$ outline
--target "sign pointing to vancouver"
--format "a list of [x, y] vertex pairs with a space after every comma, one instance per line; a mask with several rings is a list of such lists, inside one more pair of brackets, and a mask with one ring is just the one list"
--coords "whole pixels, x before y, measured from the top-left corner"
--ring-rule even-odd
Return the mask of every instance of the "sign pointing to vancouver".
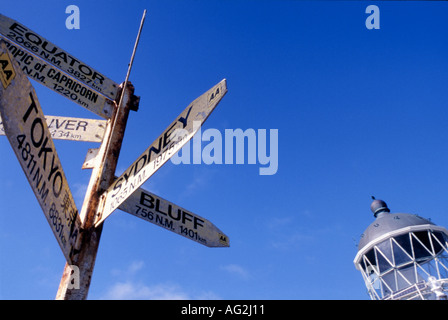
[[[72, 262], [73, 255], [76, 254], [76, 242], [80, 233], [81, 221], [58, 156], [36, 94], [29, 81], [9, 54], [4, 43], [0, 40], [0, 78], [5, 79], [0, 86], [0, 110], [6, 135], [27, 178], [68, 263]], [[15, 73], [10, 73], [12, 68]]]
[[97, 217], [95, 225], [98, 226], [152, 175], [190, 140], [227, 92], [226, 80], [224, 79], [195, 100], [182, 112], [179, 116], [147, 149], [103, 194], [98, 208]]
[[[55, 116], [45, 116], [48, 128], [53, 139], [67, 140], [89, 142], [101, 142], [104, 136], [105, 130], [107, 124], [107, 120], [102, 120], [79, 118]], [[0, 117], [0, 135], [5, 135], [2, 119]]]

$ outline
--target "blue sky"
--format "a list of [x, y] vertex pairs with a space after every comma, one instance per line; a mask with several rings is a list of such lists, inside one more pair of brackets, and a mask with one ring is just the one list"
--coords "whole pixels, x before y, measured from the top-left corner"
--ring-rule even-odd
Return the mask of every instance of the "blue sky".
[[[143, 10], [148, 12], [130, 79], [141, 99], [139, 111], [130, 114], [117, 171], [120, 175], [163, 131], [188, 104], [223, 78], [227, 78], [228, 92], [202, 129], [215, 128], [224, 134], [225, 129], [278, 129], [278, 170], [275, 175], [259, 176], [260, 164], [178, 165], [169, 162], [144, 184], [145, 188], [211, 221], [230, 237], [230, 248], [207, 248], [121, 211], [114, 212], [105, 223], [88, 299], [368, 299], [362, 277], [353, 265], [359, 236], [374, 219], [370, 211], [371, 195], [386, 201], [393, 212], [416, 213], [442, 226], [448, 227], [446, 203], [448, 188], [448, 99], [446, 87], [448, 80], [448, 4], [443, 2], [319, 1], [38, 1], [5, 0], [0, 13], [18, 21], [119, 83], [124, 80]], [[53, 299], [56, 294], [65, 260], [7, 139], [0, 137], [1, 160], [0, 185], [0, 299]], [[99, 144], [56, 140], [55, 144], [79, 210], [91, 172], [81, 169], [87, 150]], [[44, 114], [99, 119], [96, 115], [33, 81]], [[67, 30], [65, 7], [75, 3], [80, 9], [80, 30]], [[365, 9], [370, 3], [379, 6], [380, 30], [367, 30]]]

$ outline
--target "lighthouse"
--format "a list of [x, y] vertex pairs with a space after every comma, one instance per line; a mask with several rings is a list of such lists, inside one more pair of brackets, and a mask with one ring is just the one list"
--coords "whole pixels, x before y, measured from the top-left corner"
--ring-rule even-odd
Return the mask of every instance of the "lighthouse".
[[355, 266], [361, 273], [367, 288], [368, 294], [372, 300], [447, 300], [448, 292], [448, 230], [442, 226], [438, 226], [429, 220], [414, 214], [404, 213], [392, 213], [384, 201], [373, 198], [371, 209], [375, 219], [367, 228], [361, 236], [358, 246], [358, 251], [354, 261]]

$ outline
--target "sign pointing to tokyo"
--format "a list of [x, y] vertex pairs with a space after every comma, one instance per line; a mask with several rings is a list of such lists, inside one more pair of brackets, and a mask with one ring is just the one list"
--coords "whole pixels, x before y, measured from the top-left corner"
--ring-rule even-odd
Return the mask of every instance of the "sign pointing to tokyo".
[[98, 226], [153, 174], [188, 142], [198, 130], [227, 92], [226, 80], [224, 79], [212, 88], [192, 102], [179, 116], [147, 149], [108, 189], [101, 197], [101, 202], [98, 208], [98, 216], [95, 225]]
[[[7, 80], [6, 86], [3, 82], [0, 86], [0, 111], [3, 121], [5, 133], [14, 151], [55, 236], [68, 263], [72, 263], [72, 259], [76, 252], [76, 242], [80, 233], [81, 223], [80, 218], [63, 170], [38, 100], [35, 92], [26, 76], [22, 73], [17, 64], [9, 54], [4, 43], [0, 41], [0, 78]], [[9, 73], [12, 67], [14, 74]]]

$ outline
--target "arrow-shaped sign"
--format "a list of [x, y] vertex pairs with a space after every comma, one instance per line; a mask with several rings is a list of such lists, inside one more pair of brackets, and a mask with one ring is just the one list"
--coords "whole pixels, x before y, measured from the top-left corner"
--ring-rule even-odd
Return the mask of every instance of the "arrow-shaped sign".
[[5, 44], [0, 41], [0, 77], [2, 81], [0, 88], [0, 111], [6, 135], [32, 188], [35, 195], [61, 248], [68, 263], [71, 264], [73, 255], [76, 254], [76, 242], [80, 232], [81, 223], [80, 218], [52, 139], [46, 123], [45, 118], [35, 92], [29, 81], [7, 50]]
[[69, 100], [106, 119], [110, 118], [113, 112], [114, 105], [112, 101], [107, 98], [77, 79], [72, 75], [64, 72], [42, 59], [36, 54], [25, 50], [18, 45], [0, 35], [0, 39], [6, 42], [7, 49], [19, 65], [24, 74], [30, 78], [38, 82]]
[[[107, 120], [102, 120], [79, 118], [56, 116], [45, 116], [46, 122], [49, 130], [53, 139], [68, 140], [88, 142], [101, 142], [104, 136], [105, 130], [107, 124]], [[0, 135], [5, 135], [2, 119], [0, 117]]]
[[63, 71], [67, 75], [73, 76], [73, 77], [112, 100], [115, 100], [119, 85], [99, 72], [60, 48], [35, 32], [26, 27], [20, 23], [0, 14], [0, 33], [5, 37], [21, 47], [27, 52], [32, 52], [44, 60]]
[[192, 102], [179, 116], [146, 150], [101, 196], [101, 200], [97, 214], [98, 216], [95, 225], [98, 226], [153, 174], [188, 142], [199, 129], [204, 122], [220, 101], [227, 91], [226, 80], [224, 79], [216, 85]]
[[161, 227], [204, 245], [208, 247], [229, 247], [229, 238], [211, 222], [172, 203], [146, 190], [140, 188], [132, 194], [124, 203], [119, 206], [119, 209]]

